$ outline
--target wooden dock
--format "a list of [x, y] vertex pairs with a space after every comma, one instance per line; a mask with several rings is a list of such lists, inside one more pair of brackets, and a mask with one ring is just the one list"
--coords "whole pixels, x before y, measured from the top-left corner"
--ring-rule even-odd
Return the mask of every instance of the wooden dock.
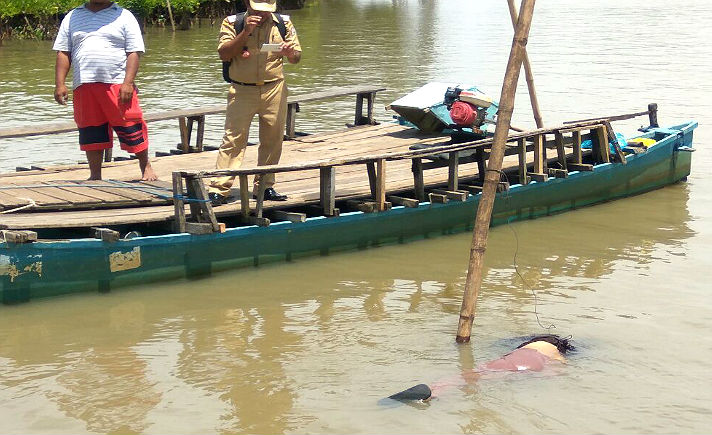
[[[136, 182], [139, 175], [136, 160], [105, 163], [103, 173], [106, 182], [87, 181], [89, 171], [86, 165], [48, 167], [44, 170], [14, 172], [0, 175], [0, 211], [11, 212], [0, 215], [0, 224], [8, 229], [28, 229], [108, 226], [173, 220], [171, 173], [180, 170], [214, 170], [217, 151], [203, 152], [152, 158], [152, 164], [159, 178], [158, 182]], [[285, 141], [281, 164], [292, 164], [326, 159], [351, 158], [389, 152], [406, 152], [414, 145], [431, 145], [446, 144], [450, 138], [426, 136], [411, 128], [391, 123], [353, 127], [335, 132], [300, 137]], [[319, 202], [319, 171], [315, 170], [304, 172], [287, 172], [278, 176], [276, 188], [290, 197], [287, 202], [265, 202], [265, 210], [282, 209]], [[336, 200], [369, 196], [370, 190], [367, 169], [363, 166], [338, 167], [336, 174]], [[389, 166], [389, 190], [397, 191], [412, 188], [413, 178], [410, 161], [403, 160]], [[425, 171], [426, 184], [435, 184], [447, 181], [448, 167]], [[236, 215], [241, 211], [238, 201], [215, 208], [216, 216]], [[243, 164], [244, 168], [256, 167], [257, 149], [249, 146]], [[469, 179], [477, 176], [477, 164], [464, 167]], [[235, 198], [239, 198], [237, 182], [233, 189]], [[13, 212], [12, 210], [29, 205], [30, 207]]]
[[[269, 225], [270, 220], [302, 221], [308, 215], [336, 216], [346, 211], [382, 211], [391, 204], [413, 206], [420, 202], [464, 201], [470, 195], [480, 192], [491, 145], [491, 138], [461, 144], [453, 143], [449, 136], [433, 136], [393, 122], [378, 124], [373, 118], [373, 104], [378, 87], [356, 87], [290, 97], [287, 134], [280, 163], [274, 169], [256, 166], [257, 149], [248, 146], [241, 170], [227, 172], [239, 176], [233, 188], [234, 202], [205, 210], [214, 232], [217, 228], [216, 219], [235, 217], [238, 225]], [[208, 176], [215, 174], [216, 151], [205, 151], [202, 146], [202, 129], [205, 115], [221, 112], [218, 106], [148, 115], [151, 120], [177, 118], [182, 138], [178, 154], [152, 158], [152, 165], [159, 178], [158, 182], [140, 182], [137, 161], [129, 160], [105, 162], [102, 181], [88, 181], [88, 165], [69, 165], [0, 174], [0, 230], [31, 230], [100, 227], [124, 229], [147, 224], [162, 227], [164, 234], [185, 229], [186, 214], [196, 223], [203, 222], [194, 198], [183, 203], [182, 182], [195, 194], [195, 180], [206, 183]], [[609, 121], [649, 114], [652, 126], [658, 108], [652, 104], [646, 112], [575, 122], [571, 124], [513, 134], [508, 137], [503, 169], [502, 190], [510, 183], [528, 184], [531, 180], [544, 182], [549, 177], [566, 177], [569, 171], [590, 171], [595, 164], [616, 161], [626, 163]], [[355, 126], [332, 132], [310, 135], [296, 135], [294, 123], [299, 103], [356, 94]], [[284, 202], [252, 201], [252, 174], [265, 171], [277, 173], [277, 189], [290, 197]], [[0, 139], [30, 134], [20, 129], [0, 130]], [[198, 123], [196, 146], [190, 146], [193, 121]], [[61, 128], [45, 128], [38, 134], [49, 134], [70, 129], [68, 125]], [[593, 150], [581, 151], [581, 141], [593, 139]], [[616, 145], [616, 153], [609, 154], [608, 141]], [[239, 192], [241, 182], [246, 188]]]

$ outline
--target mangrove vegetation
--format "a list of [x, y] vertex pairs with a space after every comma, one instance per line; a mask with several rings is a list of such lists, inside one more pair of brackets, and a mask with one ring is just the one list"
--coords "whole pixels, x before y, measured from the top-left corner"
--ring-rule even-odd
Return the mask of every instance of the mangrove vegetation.
[[[7, 38], [38, 39], [50, 39], [54, 37], [61, 20], [68, 11], [82, 4], [84, 0], [0, 0], [0, 42]], [[132, 11], [142, 25], [168, 26], [172, 15], [176, 28], [184, 30], [189, 29], [198, 18], [205, 18], [216, 19], [232, 13], [235, 9], [244, 10], [242, 0], [117, 0], [118, 4]], [[278, 0], [281, 9], [294, 9], [301, 8], [306, 0]]]

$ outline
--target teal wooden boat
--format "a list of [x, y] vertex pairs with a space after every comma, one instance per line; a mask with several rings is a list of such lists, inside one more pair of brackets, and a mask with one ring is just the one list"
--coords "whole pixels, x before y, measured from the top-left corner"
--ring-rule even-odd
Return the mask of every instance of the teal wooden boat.
[[[90, 291], [105, 292], [117, 287], [160, 280], [204, 276], [222, 270], [271, 261], [289, 261], [301, 256], [410, 240], [432, 235], [461, 231], [471, 228], [481, 193], [463, 200], [440, 203], [421, 201], [414, 207], [395, 206], [380, 213], [348, 212], [336, 217], [310, 217], [304, 222], [274, 222], [267, 226], [246, 225], [208, 234], [175, 233], [126, 239], [110, 242], [94, 239], [70, 239], [59, 241], [37, 241], [33, 243], [13, 243], [6, 241], [0, 244], [0, 298], [6, 304], [26, 301], [35, 298]], [[645, 192], [686, 179], [690, 172], [693, 132], [698, 123], [693, 121], [665, 128], [649, 128], [642, 136], [652, 145], [626, 155], [625, 164], [592, 162], [590, 170], [569, 170], [564, 177], [526, 183], [512, 183], [507, 191], [498, 193], [492, 217], [493, 225], [545, 216]], [[517, 168], [513, 168], [512, 179], [516, 179]]]

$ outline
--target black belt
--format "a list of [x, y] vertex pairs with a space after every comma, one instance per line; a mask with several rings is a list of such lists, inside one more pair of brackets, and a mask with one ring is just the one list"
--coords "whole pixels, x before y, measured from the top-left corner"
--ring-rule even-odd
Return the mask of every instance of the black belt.
[[240, 82], [232, 80], [230, 81], [234, 84], [245, 86], [260, 86], [273, 83], [279, 81], [279, 79], [275, 80], [269, 81], [268, 82], [248, 83]]

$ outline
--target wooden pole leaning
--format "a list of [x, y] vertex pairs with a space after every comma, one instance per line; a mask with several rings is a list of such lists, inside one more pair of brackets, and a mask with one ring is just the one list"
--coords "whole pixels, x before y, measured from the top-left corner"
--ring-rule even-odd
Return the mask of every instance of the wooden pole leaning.
[[172, 9], [171, 5], [170, 0], [166, 0], [166, 4], [169, 15], [170, 22], [171, 24], [172, 32], [175, 33], [175, 24], [173, 16]]
[[525, 51], [534, 10], [535, 0], [522, 0], [521, 11], [517, 24], [506, 70], [500, 99], [499, 114], [484, 183], [482, 196], [479, 203], [474, 227], [466, 285], [460, 312], [456, 342], [461, 343], [466, 343], [470, 341], [471, 332], [477, 298], [481, 285], [483, 263], [496, 190], [499, 183], [502, 164], [505, 152], [507, 138], [512, 115], [517, 84]]
[[[543, 128], [543, 121], [540, 110], [536, 93], [534, 82], [533, 74], [531, 70], [531, 66], [526, 49], [523, 56], [523, 63], [525, 72], [525, 76], [528, 88], [533, 114], [537, 128]], [[512, 25], [516, 31], [516, 29], [518, 18], [518, 12], [514, 3], [514, 0], [508, 0], [508, 4]]]

